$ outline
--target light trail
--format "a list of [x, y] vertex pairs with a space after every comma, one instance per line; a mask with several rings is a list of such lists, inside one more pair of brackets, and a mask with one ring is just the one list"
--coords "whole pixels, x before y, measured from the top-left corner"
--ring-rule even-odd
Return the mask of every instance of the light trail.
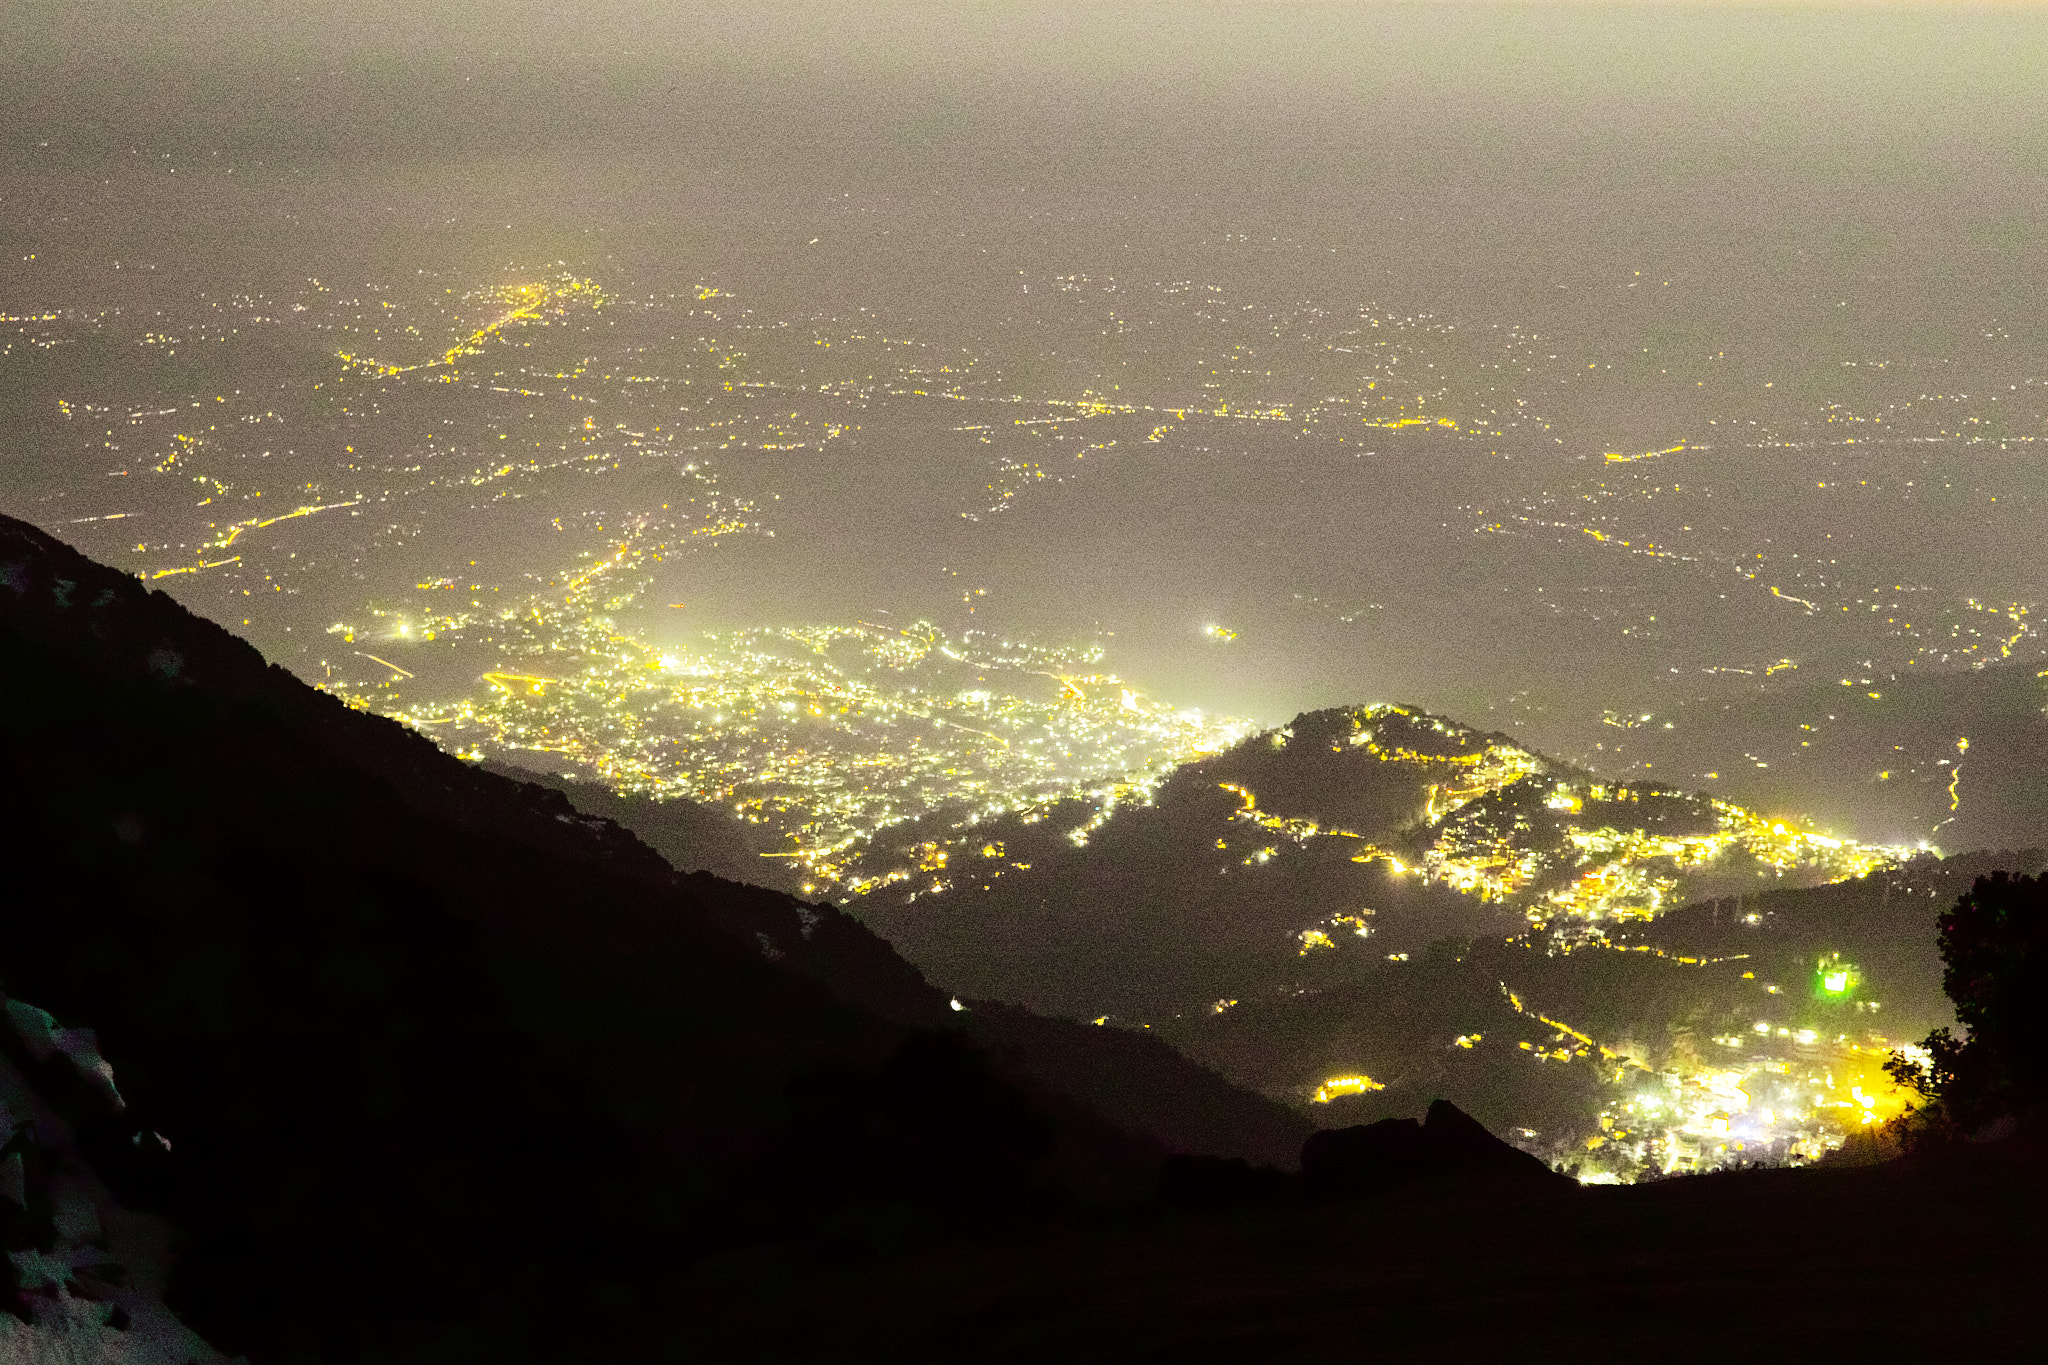
[[540, 692], [544, 687], [555, 684], [559, 680], [540, 676], [494, 671], [480, 675], [481, 679], [496, 686], [502, 686], [514, 682], [530, 683], [530, 691]]
[[1604, 455], [1605, 461], [1613, 463], [1626, 463], [1659, 458], [1667, 455], [1685, 452], [1689, 447], [1683, 442], [1662, 450], [1646, 452], [1640, 454], [1626, 455], [1610, 451]]
[[238, 562], [243, 558], [240, 554], [218, 561], [204, 562], [191, 566], [156, 571], [149, 577], [156, 579], [180, 574], [193, 573]]
[[210, 544], [212, 548], [222, 549], [230, 548], [245, 530], [265, 528], [281, 522], [322, 512], [360, 505], [364, 499], [354, 499], [349, 501], [330, 504], [301, 506], [290, 512], [273, 517], [260, 519], [251, 519], [232, 524], [224, 537]]
[[510, 312], [473, 332], [433, 360], [407, 365], [394, 365], [346, 352], [335, 353], [347, 365], [380, 376], [394, 376], [441, 367], [452, 367], [459, 358], [480, 352], [486, 343], [496, 338], [516, 323], [544, 322], [544, 310], [550, 305], [561, 304], [578, 295], [588, 295], [594, 306], [601, 306], [608, 300], [593, 280], [564, 277], [551, 285], [535, 284], [519, 286], [507, 291], [514, 306]]
[[1960, 802], [1959, 786], [1962, 767], [1960, 756], [1967, 753], [1969, 742], [1968, 737], [1959, 737], [1957, 744], [1959, 758], [1952, 768], [1951, 779], [1946, 789], [1951, 799], [1951, 816], [1936, 824], [1931, 833], [1937, 832], [1948, 824], [1953, 822], [1959, 812]]

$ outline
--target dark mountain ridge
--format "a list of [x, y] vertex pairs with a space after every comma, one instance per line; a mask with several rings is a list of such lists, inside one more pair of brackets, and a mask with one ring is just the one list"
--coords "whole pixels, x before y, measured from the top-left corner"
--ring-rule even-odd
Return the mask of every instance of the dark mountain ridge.
[[614, 791], [593, 781], [580, 780], [537, 761], [545, 755], [531, 755], [532, 767], [522, 767], [511, 761], [515, 753], [502, 762], [485, 760], [481, 768], [516, 781], [532, 783], [561, 791], [584, 814], [609, 820], [627, 830], [680, 871], [707, 871], [723, 879], [800, 895], [805, 870], [786, 855], [791, 841], [776, 824], [734, 816], [730, 809], [685, 798], [658, 800], [649, 796]]
[[1329, 988], [1442, 939], [1503, 938], [1539, 930], [1562, 942], [1602, 938], [1687, 900], [1835, 880], [1862, 871], [1879, 856], [1707, 797], [1648, 782], [1610, 782], [1489, 733], [1408, 706], [1373, 705], [1317, 711], [1173, 771], [1153, 791], [1105, 808], [1078, 800], [949, 829], [937, 817], [889, 831], [883, 854], [941, 869], [848, 903], [913, 962], [964, 987], [1061, 1015], [1126, 1017], [1161, 1023], [1241, 1001]]
[[[1173, 1045], [1242, 1085], [1277, 1096], [1324, 1095], [1314, 1111], [1330, 1125], [1415, 1113], [1436, 1096], [1450, 1099], [1486, 1125], [1557, 1161], [1583, 1158], [1588, 1140], [1609, 1137], [1620, 1110], [1646, 1086], [1688, 1094], [1695, 1078], [1741, 1071], [1757, 1110], [1769, 1107], [1774, 1074], [1847, 1090], [1858, 1083], [1891, 1113], [1899, 1102], [1880, 1068], [1888, 1050], [1955, 1022], [1935, 944], [1939, 916], [1979, 877], [1995, 871], [2033, 872], [2048, 865], [2048, 851], [2036, 849], [1914, 859], [1833, 885], [1771, 890], [1688, 905], [1619, 933], [1612, 945], [1551, 952], [1531, 938], [1439, 942], [1406, 962], [1384, 961], [1318, 989], [1248, 1000], [1228, 1011], [1168, 1021], [1161, 1028]], [[1748, 1159], [1791, 1159], [1767, 1134], [1751, 1133]], [[1702, 1111], [1742, 1106], [1700, 1096]], [[1356, 1089], [1326, 1084], [1348, 1076]]]
[[[11, 875], [0, 911], [0, 986], [99, 1036], [66, 1085], [92, 1091], [103, 1054], [121, 1090], [119, 1120], [35, 1132], [41, 1150], [93, 1165], [112, 1244], [158, 1211], [180, 1231], [165, 1286], [171, 1305], [214, 1343], [258, 1361], [866, 1358], [915, 1354], [947, 1359], [1348, 1358], [1366, 1341], [1391, 1360], [1506, 1351], [1543, 1358], [1635, 1347], [1716, 1360], [1765, 1340], [1803, 1354], [1851, 1349], [1869, 1359], [2020, 1353], [2041, 1334], [2026, 1294], [2042, 1263], [2037, 1138], [1862, 1170], [1749, 1172], [1586, 1192], [1492, 1146], [1446, 1108], [1410, 1133], [1417, 1080], [1394, 1123], [1316, 1170], [1329, 1206], [1278, 1195], [1306, 1179], [1207, 1180], [1221, 1200], [1061, 1221], [993, 1217], [1142, 1184], [1160, 1147], [1101, 1120], [1134, 1066], [1180, 1094], [1217, 1085], [1147, 1035], [1061, 1023], [941, 995], [852, 918], [706, 875], [680, 876], [616, 828], [543, 791], [466, 768], [418, 737], [285, 680], [239, 641], [18, 523], [0, 522], [1, 833]], [[1561, 953], [1443, 938], [1401, 964], [1408, 1014], [1492, 995], [1504, 1024], [1527, 1019], [1492, 976], [1616, 967], [1688, 980], [1710, 968], [1616, 948]], [[1903, 936], [1942, 892], [1901, 880], [1682, 911], [1644, 929], [1785, 937], [1792, 961], [1870, 896]], [[115, 1333], [146, 1325], [93, 1267], [151, 1263], [41, 1231], [34, 1243], [83, 1257], [70, 1276]], [[1463, 1149], [1503, 1178], [1383, 1185], [1385, 1154], [1432, 1171], [1432, 1146]], [[1328, 990], [1200, 1018], [1216, 1029], [1337, 997]], [[1554, 1065], [1435, 1040], [1429, 1054], [1460, 1064]], [[71, 1298], [52, 1262], [21, 1255], [24, 1288]], [[49, 1204], [50, 1183], [29, 1171], [29, 1213]]]
[[[1054, 1013], [1154, 1020], [1207, 1007], [1212, 1001], [1298, 987], [1329, 964], [1304, 960], [1302, 932], [1369, 928], [1377, 955], [1445, 934], [1511, 934], [1522, 924], [1516, 913], [1398, 873], [1387, 860], [1360, 861], [1361, 851], [1378, 844], [1419, 864], [1412, 833], [1428, 822], [1448, 768], [1470, 766], [1496, 739], [1404, 712], [1389, 712], [1379, 723], [1411, 761], [1383, 761], [1374, 745], [1361, 742], [1358, 710], [1321, 711], [1173, 771], [1147, 799], [1118, 805], [1105, 817], [1081, 800], [973, 826], [948, 868], [944, 893], [921, 890], [907, 898], [877, 891], [855, 903], [858, 913], [913, 961], [975, 990]], [[941, 833], [914, 826], [889, 834], [901, 846]], [[1373, 916], [1345, 928], [1331, 922], [1345, 914]]]
[[[116, 1143], [90, 1153], [119, 1200], [168, 1215], [186, 1238], [168, 1300], [209, 1341], [275, 1360], [475, 1354], [603, 1353], [592, 1305], [632, 1295], [642, 1267], [900, 1206], [930, 1220], [1144, 1191], [1161, 1151], [1204, 1139], [1266, 1160], [1297, 1145], [1303, 1124], [1145, 1040], [991, 1015], [984, 1050], [961, 1012], [861, 924], [830, 908], [672, 868], [611, 822], [580, 815], [560, 794], [473, 769], [408, 731], [301, 685], [228, 633], [22, 523], [0, 519], [1, 834], [10, 875], [0, 934], [0, 986], [98, 1034], [135, 1117], [172, 1143], [173, 1159], [140, 1172]], [[1086, 1102], [1120, 1096], [1118, 1116], [1138, 1132], [1115, 1126]], [[391, 1277], [391, 1247], [409, 1247], [404, 1281]]]

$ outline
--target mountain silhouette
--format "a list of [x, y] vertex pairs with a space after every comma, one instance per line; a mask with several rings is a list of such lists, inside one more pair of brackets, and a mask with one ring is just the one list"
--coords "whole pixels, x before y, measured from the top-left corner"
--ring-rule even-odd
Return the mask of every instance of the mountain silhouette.
[[[1877, 1056], [1954, 1021], [1934, 946], [1938, 917], [1978, 876], [2000, 868], [2028, 872], [2048, 866], [2048, 851], [2023, 850], [1916, 859], [1829, 886], [1779, 889], [1691, 904], [1619, 933], [1612, 948], [1552, 953], [1528, 937], [1439, 941], [1405, 962], [1379, 962], [1318, 989], [1246, 1000], [1231, 1010], [1166, 1021], [1158, 1030], [1180, 1050], [1242, 1085], [1276, 1096], [1312, 1093], [1330, 1077], [1366, 1076], [1379, 1088], [1339, 1096], [1315, 1108], [1323, 1122], [1334, 1125], [1415, 1113], [1435, 1097], [1451, 1100], [1497, 1133], [1520, 1129], [1553, 1141], [1599, 1135], [1593, 1115], [1632, 1086], [1675, 1066], [1729, 1065], [1744, 1054], [1717, 1040], [1749, 1036], [1760, 1021], [1833, 1039], [1844, 1033]], [[1835, 1000], [1814, 988], [1823, 962], [1838, 962], [1855, 975], [1854, 996]], [[1593, 1040], [1592, 1046], [1558, 1031], [1564, 1024]], [[1568, 1052], [1532, 1066], [1532, 1052]]]
[[[672, 867], [630, 835], [548, 790], [476, 770], [411, 732], [300, 684], [232, 635], [21, 522], [0, 518], [1, 828], [9, 882], [0, 928], [0, 988], [96, 1035], [124, 1097], [129, 1130], [82, 1140], [94, 1170], [123, 1208], [169, 1219], [181, 1238], [165, 1294], [181, 1318], [219, 1349], [265, 1360], [600, 1357], [615, 1309], [662, 1267], [765, 1239], [960, 1223], [1145, 1192], [1163, 1151], [1209, 1138], [1265, 1159], [1294, 1150], [1306, 1125], [1144, 1039], [956, 1007], [869, 931], [834, 909]], [[162, 1160], [131, 1138], [147, 1129], [167, 1143]]]
[[[1821, 941], [1860, 955], [1874, 981], [1915, 970], [1902, 945], [1976, 862], [1915, 863], [1842, 886], [1705, 901], [1634, 929], [1641, 943], [1550, 954], [1530, 938], [1436, 936], [1396, 963], [1365, 938], [1348, 975], [1142, 1031], [1071, 1023], [940, 990], [848, 914], [672, 865], [556, 792], [484, 772], [289, 678], [230, 635], [18, 522], [0, 521], [0, 825], [9, 876], [0, 914], [0, 1092], [11, 1134], [0, 1150], [0, 1224], [11, 1268], [0, 1342], [30, 1358], [298, 1361], [753, 1359], [1332, 1359], [1368, 1349], [1392, 1361], [1637, 1348], [1684, 1360], [1758, 1348], [1892, 1360], [2024, 1353], [2041, 1335], [2027, 1293], [2042, 1265], [2037, 1134], [1858, 1169], [1741, 1172], [1585, 1191], [1487, 1132], [1499, 1123], [1452, 1093], [1471, 1067], [1543, 1069], [1499, 1043], [1498, 1028], [1533, 1027], [1539, 991], [1619, 1013], [1644, 982], [1670, 982], [1649, 1011], [1744, 979], [1667, 953], [1744, 950], [1767, 971], [1798, 970]], [[1428, 1065], [1332, 1103], [1296, 1177], [1274, 1170], [1307, 1125], [1172, 1052], [1158, 1034], [1252, 1075], [1334, 1040], [1405, 1030]], [[1341, 818], [1412, 820], [1416, 790], [1393, 785]], [[1166, 1202], [1106, 1207], [1150, 1190], [1166, 1151]], [[1435, 1036], [1454, 1026], [1486, 1034], [1469, 1049]]]
[[[1360, 710], [1314, 712], [1172, 772], [1146, 802], [1120, 805], [1104, 821], [1082, 800], [975, 825], [968, 844], [1002, 848], [1001, 859], [965, 858], [944, 895], [872, 893], [858, 903], [862, 918], [925, 969], [967, 988], [1056, 1014], [1159, 1020], [1222, 1000], [1311, 984], [1328, 963], [1303, 959], [1301, 932], [1329, 928], [1332, 915], [1370, 910], [1374, 957], [1445, 935], [1508, 934], [1525, 923], [1517, 912], [1355, 858], [1368, 843], [1386, 843], [1419, 862], [1409, 845], [1429, 822], [1432, 790], [1445, 776], [1439, 758], [1463, 763], [1506, 741], [1423, 715], [1394, 713], [1375, 722], [1389, 746], [1418, 756], [1388, 760], [1352, 739], [1360, 730]], [[912, 845], [936, 832], [915, 824], [886, 834], [897, 845]], [[1348, 837], [1315, 837], [1308, 827]]]
[[1500, 1141], [1455, 1105], [1440, 1099], [1431, 1103], [1423, 1119], [1388, 1118], [1371, 1124], [1321, 1130], [1306, 1141], [1302, 1156], [1302, 1180], [1314, 1197], [1335, 1199], [1374, 1194], [1416, 1181], [1446, 1180], [1479, 1181], [1517, 1186], [1524, 1191], [1576, 1192], [1577, 1183], [1550, 1170], [1539, 1160]]
[[[937, 816], [885, 832], [899, 859], [942, 838], [959, 847], [941, 889], [877, 890], [856, 902], [862, 918], [924, 969], [959, 986], [1056, 1014], [1164, 1022], [1237, 1002], [1332, 988], [1442, 939], [1501, 939], [1556, 924], [1580, 933], [1601, 921], [1600, 934], [1694, 898], [1824, 882], [1846, 875], [1825, 844], [1760, 851], [1754, 842], [1790, 838], [1783, 827], [1707, 797], [1648, 783], [1607, 781], [1492, 734], [1414, 708], [1378, 705], [1316, 711], [1173, 771], [1151, 792], [1105, 808], [1077, 800], [949, 830]], [[1603, 881], [1603, 868], [1623, 868], [1621, 897], [1609, 904], [1582, 888]], [[1657, 852], [1715, 838], [1724, 841], [1711, 856]]]

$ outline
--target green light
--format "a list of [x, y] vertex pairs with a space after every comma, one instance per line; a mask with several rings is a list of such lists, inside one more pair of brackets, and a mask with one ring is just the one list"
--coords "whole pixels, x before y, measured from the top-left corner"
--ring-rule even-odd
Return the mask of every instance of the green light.
[[1831, 993], [1842, 993], [1848, 989], [1849, 981], [1849, 974], [1845, 971], [1836, 971], [1826, 974], [1823, 980], [1824, 988]]

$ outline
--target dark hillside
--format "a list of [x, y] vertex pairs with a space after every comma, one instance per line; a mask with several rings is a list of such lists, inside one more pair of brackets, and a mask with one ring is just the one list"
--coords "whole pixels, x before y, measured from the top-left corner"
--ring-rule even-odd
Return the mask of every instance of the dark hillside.
[[1409, 707], [1378, 704], [1313, 712], [1171, 772], [1152, 791], [1094, 807], [1079, 799], [954, 826], [935, 816], [886, 831], [868, 857], [898, 880], [870, 879], [857, 912], [916, 964], [961, 988], [1076, 1018], [1120, 1017], [1160, 1024], [1238, 1002], [1354, 987], [1403, 954], [1413, 957], [1440, 939], [1500, 939], [1535, 929], [1565, 948], [1691, 900], [1826, 882], [1865, 872], [1881, 855], [1697, 794], [1645, 782], [1609, 783], [1491, 734]]
[[131, 1176], [115, 1151], [98, 1153], [117, 1198], [168, 1213], [188, 1240], [168, 1301], [214, 1344], [264, 1360], [539, 1355], [604, 1352], [594, 1302], [630, 1298], [641, 1268], [887, 1206], [938, 1220], [1145, 1188], [1161, 1143], [1125, 1134], [1058, 1090], [1058, 1049], [1008, 1072], [968, 1042], [946, 1000], [862, 926], [827, 908], [673, 869], [632, 837], [548, 791], [470, 768], [412, 733], [302, 686], [227, 633], [18, 522], [0, 520], [0, 846], [11, 874], [0, 922], [0, 986], [97, 1033], [135, 1117], [172, 1143], [173, 1161]]
[[1922, 857], [1857, 879], [1823, 887], [1777, 890], [1688, 906], [1658, 919], [1627, 938], [1671, 951], [1702, 957], [1732, 958], [1739, 953], [1751, 955], [1743, 965], [1782, 985], [1809, 986], [1819, 961], [1832, 955], [1854, 968], [1862, 998], [1880, 1003], [1885, 1031], [1901, 1039], [1916, 1039], [1932, 1028], [1952, 1023], [1951, 1006], [1942, 989], [1942, 963], [1934, 948], [1937, 918], [1980, 877], [1999, 870], [2030, 875], [2048, 866], [2048, 850], [2037, 849]]
[[1757, 1108], [1769, 1104], [1765, 1093], [1801, 1075], [1846, 1092], [1857, 1085], [1891, 1103], [1880, 1063], [1891, 1048], [1954, 1022], [1936, 943], [1938, 917], [1980, 876], [1996, 870], [2034, 872], [2048, 856], [2031, 850], [1917, 859], [1834, 885], [1776, 890], [1694, 904], [1619, 930], [1610, 945], [1556, 951], [1534, 936], [1441, 943], [1405, 962], [1377, 962], [1319, 988], [1247, 1000], [1228, 1011], [1173, 1020], [1161, 1027], [1174, 1045], [1243, 1086], [1298, 1100], [1333, 1078], [1366, 1077], [1383, 1088], [1340, 1096], [1310, 1111], [1327, 1124], [1415, 1113], [1434, 1095], [1449, 1098], [1493, 1128], [1563, 1160], [1575, 1146], [1609, 1131], [1595, 1117], [1605, 1109], [1614, 1123], [1633, 1096], [1680, 1078], [1739, 1072]]
[[720, 882], [707, 873], [691, 873], [681, 883], [717, 900], [724, 924], [752, 937], [781, 967], [820, 983], [836, 997], [894, 1022], [921, 1027], [949, 1026], [972, 1038], [1003, 1063], [1007, 1073], [1074, 1103], [1170, 1153], [1238, 1157], [1291, 1168], [1312, 1125], [1297, 1110], [1238, 1086], [1184, 1056], [1152, 1031], [1050, 1018], [994, 1001], [960, 1002], [935, 989], [863, 924], [828, 907], [807, 905], [772, 891]]
[[584, 814], [610, 820], [630, 832], [680, 871], [706, 871], [729, 880], [798, 894], [803, 878], [802, 868], [786, 857], [763, 856], [787, 852], [792, 842], [775, 825], [735, 817], [727, 809], [683, 798], [656, 800], [647, 796], [618, 793], [592, 782], [577, 780], [552, 771], [516, 767], [510, 764], [484, 763], [485, 770], [559, 790]]
[[1123, 1129], [1149, 1137], [1173, 1153], [1235, 1157], [1285, 1169], [1296, 1165], [1302, 1143], [1315, 1126], [1297, 1110], [1224, 1080], [1218, 1073], [1185, 1057], [1155, 1031], [1083, 1024], [1042, 1016], [994, 1002], [977, 1002], [968, 1009], [962, 1026], [1015, 1072], [1078, 1100]]
[[[1527, 923], [1519, 913], [1358, 858], [1374, 844], [1419, 863], [1439, 798], [1508, 741], [1397, 707], [1319, 711], [1171, 773], [1147, 803], [1126, 803], [1078, 840], [1069, 833], [1089, 818], [1080, 802], [975, 826], [946, 893], [893, 901], [883, 892], [861, 900], [858, 912], [903, 953], [935, 976], [1043, 1011], [1084, 1018], [1107, 1014], [1155, 1022], [1232, 998], [1290, 989], [1443, 936], [1504, 935]], [[1337, 917], [1371, 915], [1372, 950], [1304, 961], [1303, 931], [1324, 931], [1355, 950], [1357, 935]], [[890, 833], [901, 843], [937, 833], [914, 827]], [[1002, 858], [981, 858], [976, 850], [996, 848]]]
[[889, 1263], [710, 1268], [688, 1285], [682, 1317], [707, 1359], [860, 1358], [1003, 1362], [1199, 1361], [1374, 1362], [1655, 1360], [1660, 1362], [2037, 1360], [2047, 1340], [2036, 1297], [2048, 1260], [2048, 1230], [2034, 1212], [2048, 1196], [2048, 1164], [2038, 1143], [2015, 1140], [1865, 1169], [1733, 1172], [1557, 1197], [1482, 1186], [1417, 1191], [1326, 1208], [1285, 1200], [1135, 1220], [1056, 1240], [987, 1242]]
[[1583, 1121], [1598, 1108], [1602, 1072], [1580, 1059], [1539, 1059], [1518, 1043], [1547, 1041], [1553, 1030], [1517, 1010], [1502, 987], [1544, 955], [1495, 938], [1469, 945], [1444, 942], [1406, 962], [1380, 962], [1327, 989], [1248, 1000], [1226, 1012], [1174, 1021], [1166, 1030], [1168, 1038], [1194, 1058], [1237, 1082], [1273, 1094], [1305, 1099], [1331, 1079], [1364, 1077], [1383, 1089], [1350, 1093], [1326, 1091], [1327, 1103], [1309, 1106], [1320, 1123], [1334, 1126], [1421, 1113], [1433, 1098], [1448, 1098], [1499, 1134], [1525, 1128], [1547, 1134]]

